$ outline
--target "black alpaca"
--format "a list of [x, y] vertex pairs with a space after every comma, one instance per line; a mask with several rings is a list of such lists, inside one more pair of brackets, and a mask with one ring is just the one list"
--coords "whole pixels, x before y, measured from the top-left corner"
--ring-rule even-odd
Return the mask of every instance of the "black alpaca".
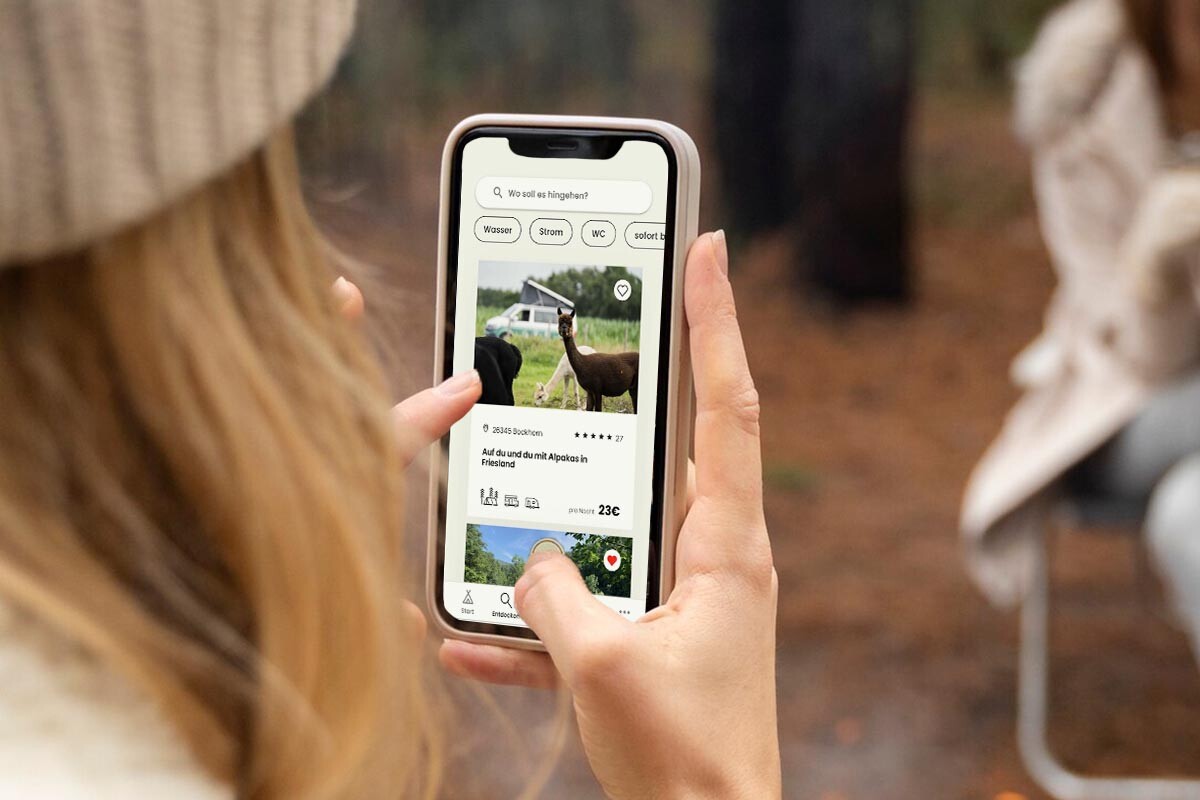
[[616, 354], [596, 353], [586, 355], [579, 352], [574, 339], [574, 309], [566, 311], [559, 307], [559, 330], [569, 362], [575, 374], [578, 385], [586, 391], [587, 397], [586, 410], [601, 412], [603, 397], [618, 397], [628, 391], [635, 414], [637, 410], [637, 395], [639, 355], [636, 351]]
[[495, 337], [476, 337], [475, 346], [474, 365], [480, 376], [482, 387], [482, 391], [479, 403], [495, 405], [515, 406], [513, 382], [519, 373], [523, 361], [521, 352], [515, 345]]

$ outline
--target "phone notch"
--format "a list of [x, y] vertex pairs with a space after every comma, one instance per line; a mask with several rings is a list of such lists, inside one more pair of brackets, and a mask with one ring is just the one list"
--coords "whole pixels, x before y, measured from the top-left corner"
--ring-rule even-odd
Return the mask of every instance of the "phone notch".
[[574, 134], [550, 133], [535, 131], [514, 132], [507, 137], [510, 150], [517, 155], [536, 158], [571, 158], [605, 160], [613, 158], [621, 149], [628, 137], [603, 133], [584, 133]]

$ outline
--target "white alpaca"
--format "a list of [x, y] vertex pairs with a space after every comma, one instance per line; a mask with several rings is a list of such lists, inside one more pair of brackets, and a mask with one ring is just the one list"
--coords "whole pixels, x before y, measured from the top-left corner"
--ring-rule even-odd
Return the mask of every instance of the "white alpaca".
[[[534, 394], [534, 405], [539, 406], [544, 405], [559, 382], [563, 381], [563, 394], [560, 408], [565, 408], [567, 404], [567, 397], [573, 385], [574, 389], [576, 409], [582, 409], [583, 405], [580, 398], [579, 386], [566, 354], [564, 353], [560, 360], [554, 373], [546, 384], [537, 383]], [[588, 346], [579, 346], [578, 351], [586, 355], [595, 353], [595, 349]]]

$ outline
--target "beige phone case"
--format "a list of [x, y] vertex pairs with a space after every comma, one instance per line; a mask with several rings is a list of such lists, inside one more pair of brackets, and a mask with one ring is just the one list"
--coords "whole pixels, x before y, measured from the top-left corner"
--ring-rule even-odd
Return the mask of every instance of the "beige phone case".
[[[690, 446], [692, 407], [692, 387], [688, 335], [683, 303], [683, 274], [688, 250], [698, 234], [700, 167], [698, 150], [689, 135], [676, 126], [657, 120], [629, 118], [503, 114], [479, 114], [463, 120], [450, 133], [443, 151], [441, 175], [434, 383], [443, 379], [445, 296], [449, 248], [451, 179], [453, 155], [459, 139], [470, 130], [482, 127], [533, 127], [650, 132], [658, 134], [672, 146], [677, 164], [677, 190], [673, 282], [670, 288], [672, 313], [671, 350], [668, 354], [669, 382], [667, 394], [665, 486], [659, 603], [665, 602], [673, 587], [675, 576], [675, 544], [686, 506], [687, 469]], [[445, 438], [431, 451], [430, 470], [429, 528], [426, 577], [426, 599], [435, 625], [444, 636], [523, 649], [544, 650], [541, 641], [511, 636], [462, 631], [454, 627], [445, 610], [437, 601], [436, 589], [443, 579], [438, 573], [439, 509], [446, 484]]]

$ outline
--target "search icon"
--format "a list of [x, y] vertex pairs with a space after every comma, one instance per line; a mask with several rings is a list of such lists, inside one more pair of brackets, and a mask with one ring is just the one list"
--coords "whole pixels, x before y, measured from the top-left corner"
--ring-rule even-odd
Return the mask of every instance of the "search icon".
[[500, 597], [501, 604], [507, 605], [510, 609], [514, 608], [512, 607], [510, 594], [508, 592], [503, 592]]
[[493, 189], [493, 194], [498, 198], [503, 199], [500, 187], [496, 185]]

